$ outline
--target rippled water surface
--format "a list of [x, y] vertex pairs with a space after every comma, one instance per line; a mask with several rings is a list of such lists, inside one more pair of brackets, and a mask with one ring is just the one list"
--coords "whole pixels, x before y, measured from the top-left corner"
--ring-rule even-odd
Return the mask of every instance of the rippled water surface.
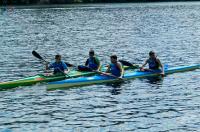
[[[83, 64], [88, 54], [88, 49], [94, 48], [103, 64], [109, 62], [109, 55], [116, 54], [122, 59], [128, 60], [135, 63], [142, 64], [147, 57], [150, 50], [155, 50], [158, 56], [163, 63], [172, 66], [196, 64], [200, 63], [200, 3], [154, 3], [152, 4], [104, 4], [65, 6], [61, 8], [19, 8], [17, 7], [1, 8], [0, 15], [0, 82], [17, 79], [37, 74], [42, 73], [44, 68], [42, 64], [35, 58], [31, 54], [32, 50], [36, 50], [48, 60], [53, 60], [55, 54], [62, 54], [64, 60], [76, 64]], [[200, 70], [196, 70], [188, 72], [172, 74], [159, 81], [153, 81], [146, 79], [137, 79], [128, 81], [116, 87], [109, 85], [95, 85], [63, 90], [47, 91], [45, 84], [38, 84], [33, 86], [21, 87], [14, 89], [0, 92], [0, 131], [7, 132], [47, 131], [60, 132], [118, 132], [130, 131], [145, 132], [163, 132], [176, 131], [181, 132], [196, 131], [200, 131]]]

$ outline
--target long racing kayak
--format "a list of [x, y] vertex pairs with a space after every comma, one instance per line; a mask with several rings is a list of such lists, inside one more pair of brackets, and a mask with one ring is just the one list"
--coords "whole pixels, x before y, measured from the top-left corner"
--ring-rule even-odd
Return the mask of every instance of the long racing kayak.
[[[74, 78], [82, 76], [88, 76], [95, 75], [96, 73], [96, 72], [80, 71], [75, 70], [71, 70], [67, 75], [47, 75], [39, 74], [34, 76], [28, 77], [21, 79], [12, 81], [4, 82], [0, 82], [0, 90], [4, 90], [17, 87], [22, 86], [27, 86], [32, 85], [38, 83], [45, 82], [49, 82], [63, 80], [69, 78]], [[106, 69], [106, 67], [102, 67], [101, 71], [105, 71]], [[132, 67], [124, 66], [125, 69], [128, 69]]]
[[[108, 83], [117, 81], [121, 81], [120, 80], [110, 76], [104, 75], [94, 75], [96, 76], [84, 77], [80, 77], [76, 78], [68, 79], [65, 80], [52, 82], [48, 83], [47, 88], [47, 90], [53, 90], [65, 88], [69, 88], [73, 87], [89, 85], [95, 84]], [[125, 73], [123, 77], [123, 80], [125, 80], [137, 78], [142, 78], [152, 76], [159, 76], [161, 71], [159, 70], [157, 70], [149, 72], [148, 70], [148, 72], [144, 71], [146, 72], [135, 70], [127, 70], [129, 71], [125, 71]], [[165, 75], [179, 72], [182, 72], [194, 70], [200, 68], [200, 64], [197, 65], [185, 66], [172, 67], [172, 68], [165, 67]]]

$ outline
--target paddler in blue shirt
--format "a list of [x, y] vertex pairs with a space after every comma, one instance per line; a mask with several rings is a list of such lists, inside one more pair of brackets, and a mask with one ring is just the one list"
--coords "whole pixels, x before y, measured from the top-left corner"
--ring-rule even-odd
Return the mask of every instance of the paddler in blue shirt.
[[111, 57], [110, 55], [111, 62], [112, 63], [108, 65], [108, 68], [106, 72], [108, 73], [112, 73], [110, 74], [113, 75], [119, 78], [122, 78], [124, 74], [124, 70], [121, 63], [119, 61], [118, 63], [117, 56], [116, 55], [112, 55]]
[[55, 58], [55, 62], [51, 63], [50, 64], [46, 63], [46, 70], [48, 70], [52, 68], [54, 69], [53, 75], [54, 74], [67, 74], [69, 72], [66, 64], [62, 61], [61, 60], [61, 55], [56, 55]]
[[[164, 76], [164, 68], [161, 62], [156, 56], [155, 52], [154, 51], [150, 51], [149, 53], [149, 57], [145, 62], [140, 69], [142, 71], [150, 71], [159, 70], [160, 66], [161, 68], [161, 75]], [[149, 69], [144, 69], [144, 67], [147, 63], [149, 65]]]
[[101, 66], [99, 59], [95, 56], [94, 50], [91, 49], [89, 52], [89, 58], [86, 60], [85, 65], [86, 66], [90, 68], [91, 70], [95, 70], [99, 71]]

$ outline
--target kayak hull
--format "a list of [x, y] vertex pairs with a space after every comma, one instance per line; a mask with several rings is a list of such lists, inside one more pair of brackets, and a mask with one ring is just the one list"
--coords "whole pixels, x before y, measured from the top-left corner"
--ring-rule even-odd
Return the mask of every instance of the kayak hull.
[[[94, 75], [96, 76], [87, 77], [83, 77], [68, 79], [60, 81], [52, 82], [48, 83], [47, 88], [49, 90], [53, 90], [57, 89], [68, 88], [80, 86], [90, 85], [95, 84], [108, 83], [117, 81], [121, 81], [120, 80], [110, 76], [102, 75]], [[141, 78], [155, 76], [159, 76], [161, 72], [162, 71], [158, 70], [151, 72], [144, 72], [136, 70], [128, 70], [130, 71], [125, 71], [125, 73], [123, 79], [124, 80], [132, 79], [137, 78]], [[193, 65], [189, 66], [182, 66], [169, 68], [165, 68], [165, 75], [179, 72], [182, 72], [194, 70], [200, 68], [200, 65]]]
[[57, 81], [62, 80], [67, 78], [64, 76], [50, 76], [38, 75], [34, 75], [36, 76], [28, 77], [26, 78], [13, 81], [3, 82], [0, 83], [0, 90], [4, 90], [17, 87], [22, 86], [28, 86], [38, 83], [46, 82]]
[[[0, 90], [5, 90], [21, 86], [29, 86], [37, 83], [48, 82], [57, 81], [66, 79], [70, 78], [74, 78], [82, 76], [89, 76], [97, 74], [95, 72], [79, 71], [75, 70], [71, 70], [68, 74], [69, 75], [58, 75], [60, 76], [52, 75], [44, 75], [40, 74], [33, 76], [17, 80], [5, 82], [0, 82]], [[105, 71], [106, 69], [106, 67], [102, 67], [102, 71]], [[124, 66], [125, 69], [128, 69], [132, 67]]]

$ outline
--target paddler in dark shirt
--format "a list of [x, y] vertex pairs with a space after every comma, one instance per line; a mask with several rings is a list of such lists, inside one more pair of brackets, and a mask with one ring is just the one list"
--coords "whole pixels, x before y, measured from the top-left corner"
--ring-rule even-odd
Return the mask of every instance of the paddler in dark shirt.
[[[154, 51], [150, 51], [149, 53], [149, 57], [145, 62], [140, 69], [142, 71], [150, 71], [159, 70], [160, 66], [161, 68], [161, 75], [164, 76], [164, 68], [161, 62], [156, 56], [155, 52]], [[144, 69], [144, 67], [147, 63], [149, 65], [149, 69]]]
[[93, 70], [95, 70], [99, 71], [101, 67], [100, 61], [99, 61], [98, 57], [95, 56], [94, 50], [91, 49], [89, 52], [89, 58], [86, 60], [85, 65], [86, 66]]

